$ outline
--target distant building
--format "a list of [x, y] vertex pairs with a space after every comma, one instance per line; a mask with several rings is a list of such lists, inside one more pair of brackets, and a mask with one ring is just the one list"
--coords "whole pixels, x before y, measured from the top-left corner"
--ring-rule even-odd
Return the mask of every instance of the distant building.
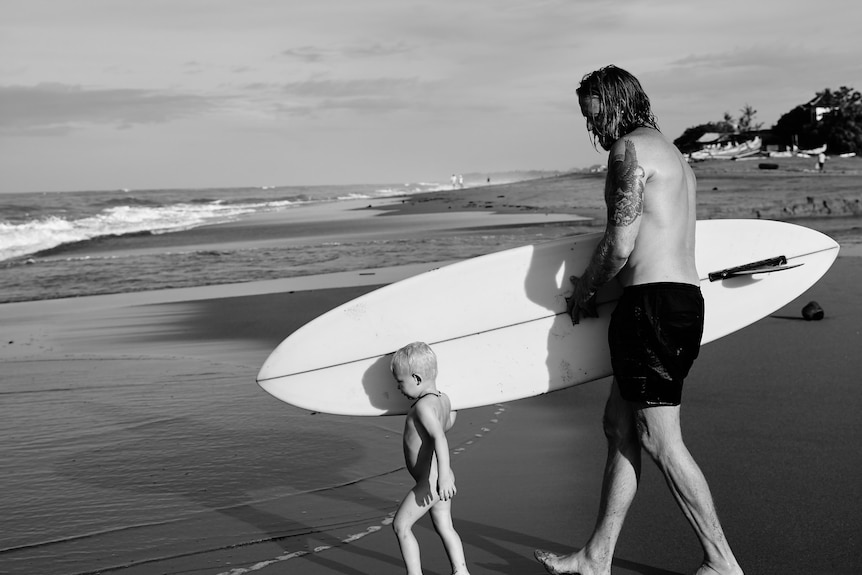
[[830, 113], [834, 108], [826, 98], [826, 94], [820, 94], [805, 104], [801, 105], [802, 109], [807, 109], [811, 115], [812, 120], [815, 122], [820, 122], [826, 114]]

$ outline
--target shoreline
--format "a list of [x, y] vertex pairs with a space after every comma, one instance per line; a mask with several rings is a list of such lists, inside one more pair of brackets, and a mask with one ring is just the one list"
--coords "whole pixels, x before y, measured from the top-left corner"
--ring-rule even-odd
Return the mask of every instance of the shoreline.
[[[512, 247], [561, 237], [601, 231], [604, 226], [604, 208], [598, 195], [604, 174], [574, 174], [529, 181], [374, 200], [351, 200], [254, 215], [235, 222], [198, 227], [187, 231], [143, 237], [124, 237], [60, 249], [30, 265], [19, 265], [4, 272], [17, 275], [8, 282], [12, 302], [47, 301], [70, 296], [45, 292], [27, 301], [27, 284], [48, 278], [60, 288], [67, 282], [53, 275], [52, 264], [60, 274], [70, 258], [87, 267], [89, 258], [111, 258], [119, 268], [102, 287], [101, 293], [136, 293], [160, 289], [161, 284], [172, 289], [304, 277], [345, 270], [355, 272], [370, 268], [394, 267], [405, 263], [430, 265], [459, 260]], [[798, 224], [826, 233], [842, 245], [841, 256], [862, 256], [862, 190], [854, 174], [832, 175], [786, 173], [758, 178], [770, 183], [754, 191], [741, 185], [751, 181], [747, 172], [719, 173], [714, 167], [699, 174], [701, 184], [719, 183], [723, 187], [699, 193], [699, 219], [751, 218], [755, 216]], [[135, 261], [142, 261], [155, 275], [172, 266], [200, 266], [202, 275], [185, 275], [179, 282], [156, 275], [141, 287], [123, 280], [123, 273], [133, 273]], [[826, 184], [840, 178], [841, 186], [835, 190], [826, 185], [807, 194], [813, 183]], [[293, 257], [305, 249], [315, 249], [319, 259]], [[205, 275], [223, 265], [225, 278]], [[86, 297], [86, 284], [77, 289]], [[381, 250], [380, 242], [391, 244]], [[421, 251], [412, 247], [423, 243]], [[460, 245], [449, 240], [456, 236]]]
[[[250, 215], [232, 222], [202, 226], [173, 233], [111, 237], [57, 248], [40, 257], [8, 263], [3, 270], [4, 301], [46, 301], [57, 298], [260, 281], [344, 271], [459, 260], [517, 246], [602, 230], [605, 223], [602, 195], [604, 172], [580, 172], [525, 181], [479, 186], [396, 197], [333, 201]], [[759, 170], [756, 162], [722, 161], [701, 162], [692, 165], [699, 180], [698, 219], [759, 218], [790, 222], [824, 232], [842, 245], [842, 255], [862, 255], [862, 186], [858, 185], [862, 158], [838, 159], [827, 174], [812, 173], [805, 158], [778, 158], [779, 170]]]

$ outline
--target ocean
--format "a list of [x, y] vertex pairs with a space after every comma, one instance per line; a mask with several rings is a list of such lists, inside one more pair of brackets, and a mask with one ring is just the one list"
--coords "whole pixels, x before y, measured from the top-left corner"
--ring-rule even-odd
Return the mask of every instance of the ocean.
[[[382, 200], [451, 189], [451, 184], [447, 181], [385, 184], [146, 190], [86, 191], [0, 194], [0, 303], [255, 281], [405, 264], [456, 260], [576, 232], [571, 226], [499, 226], [439, 234], [414, 234], [409, 230], [397, 237], [371, 238], [366, 229], [337, 241], [307, 238], [301, 243], [286, 241], [286, 226], [300, 220], [305, 208], [326, 203]], [[862, 244], [860, 201], [853, 164], [843, 173], [811, 177], [788, 169], [788, 175], [766, 180], [758, 172], [741, 172], [744, 185], [736, 189], [732, 176], [717, 180], [708, 172], [699, 175], [698, 218], [759, 217], [797, 222], [828, 234], [846, 246]], [[538, 213], [556, 212], [556, 202], [589, 210], [600, 204], [600, 182], [587, 173], [583, 178], [543, 186], [548, 206], [528, 187], [526, 193]], [[497, 185], [543, 176], [539, 173], [516, 173], [495, 179]], [[467, 188], [486, 184], [485, 176], [464, 180]], [[269, 215], [269, 225], [242, 225]]]
[[[301, 248], [267, 246], [196, 250], [183, 247], [179, 239], [193, 232], [202, 237], [207, 230], [224, 229], [210, 227], [215, 224], [236, 223], [261, 214], [276, 214], [285, 222], [306, 207], [323, 203], [399, 197], [450, 188], [450, 183], [427, 182], [398, 184], [147, 190], [88, 191], [6, 194], [0, 195], [0, 303], [253, 281], [413, 262], [465, 257], [515, 243], [473, 236], [474, 247], [466, 246], [459, 238], [445, 237], [429, 239], [426, 251], [417, 242], [391, 241], [356, 241], [348, 245], [335, 242], [307, 243]], [[229, 243], [222, 237], [216, 243]]]

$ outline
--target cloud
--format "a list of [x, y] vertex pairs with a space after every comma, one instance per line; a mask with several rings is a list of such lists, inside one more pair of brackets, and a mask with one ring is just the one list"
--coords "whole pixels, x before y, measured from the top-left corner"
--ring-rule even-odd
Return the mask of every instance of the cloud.
[[311, 46], [303, 46], [299, 47], [288, 49], [281, 52], [282, 55], [308, 63], [316, 63], [324, 60], [329, 55], [329, 51]]
[[377, 78], [334, 80], [312, 80], [282, 84], [281, 90], [285, 93], [298, 96], [312, 97], [347, 98], [359, 96], [372, 96], [380, 94], [413, 93], [420, 89], [420, 81], [416, 78]]
[[365, 57], [385, 57], [393, 55], [399, 55], [411, 52], [413, 49], [403, 42], [385, 44], [379, 43], [360, 45], [346, 48], [342, 51], [346, 56]]
[[173, 93], [166, 91], [135, 89], [93, 89], [72, 85], [53, 83], [44, 83], [32, 86], [0, 86], [0, 131], [35, 135], [67, 132], [86, 124], [113, 124], [121, 128], [137, 124], [157, 124], [169, 122], [176, 119], [200, 114], [214, 106], [214, 101], [198, 95]]
[[382, 58], [410, 53], [413, 49], [404, 42], [384, 43], [375, 42], [348, 46], [337, 48], [325, 48], [307, 45], [283, 50], [281, 55], [307, 63], [317, 63], [340, 58], [346, 59], [359, 58]]
[[433, 90], [433, 82], [423, 82], [417, 78], [378, 77], [376, 78], [344, 79], [313, 79], [302, 81], [282, 83], [254, 83], [243, 86], [246, 101], [258, 100], [261, 106], [267, 100], [271, 102], [270, 109], [277, 114], [285, 114], [293, 116], [311, 116], [334, 110], [381, 114], [406, 109], [427, 107], [427, 94]]
[[736, 73], [740, 70], [761, 68], [770, 69], [783, 69], [800, 64], [806, 67], [818, 60], [823, 58], [824, 54], [807, 49], [800, 46], [776, 45], [755, 45], [736, 47], [732, 50], [710, 53], [689, 55], [671, 62], [670, 65], [682, 68], [722, 70], [726, 74]]
[[742, 99], [759, 98], [761, 102], [751, 104], [766, 106], [773, 101], [782, 105], [813, 94], [819, 89], [844, 82], [846, 78], [858, 77], [858, 58], [854, 55], [789, 45], [758, 44], [729, 50], [687, 55], [643, 75], [645, 79], [656, 86], [665, 94], [683, 94], [705, 101], [733, 106], [742, 104]]

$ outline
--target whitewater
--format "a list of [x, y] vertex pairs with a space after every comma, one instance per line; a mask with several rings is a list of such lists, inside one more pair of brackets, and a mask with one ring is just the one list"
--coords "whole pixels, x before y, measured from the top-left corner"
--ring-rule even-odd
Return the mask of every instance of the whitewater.
[[26, 257], [45, 256], [62, 247], [105, 238], [146, 234], [161, 234], [191, 229], [202, 226], [233, 221], [250, 214], [279, 211], [311, 203], [407, 195], [448, 188], [448, 184], [428, 183], [406, 183], [394, 185], [292, 186], [259, 188], [218, 188], [132, 191], [128, 190], [7, 194], [0, 196], [0, 262]]

